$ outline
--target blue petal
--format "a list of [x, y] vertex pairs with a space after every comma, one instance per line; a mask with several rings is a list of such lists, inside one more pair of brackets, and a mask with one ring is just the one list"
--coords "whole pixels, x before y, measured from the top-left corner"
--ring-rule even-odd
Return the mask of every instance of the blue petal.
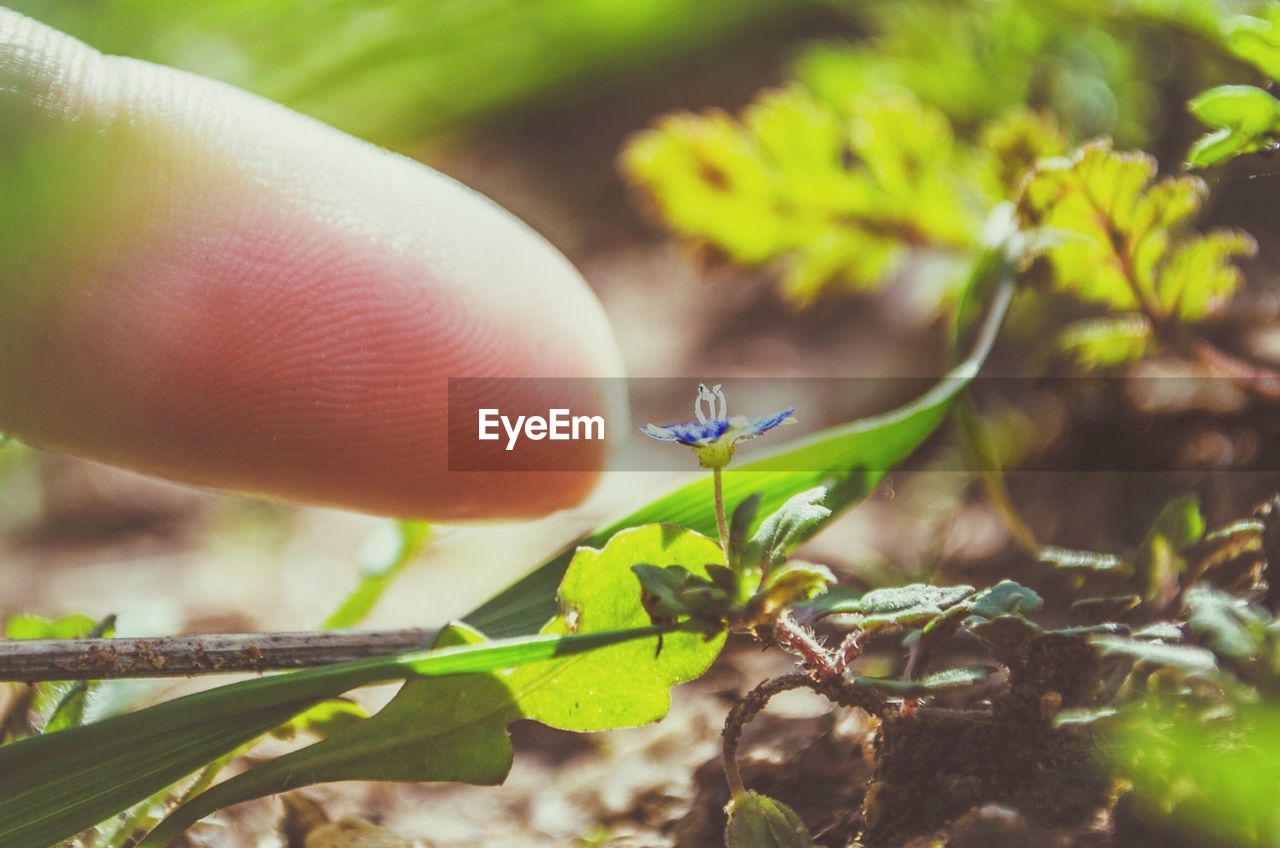
[[752, 438], [772, 429], [791, 419], [794, 413], [794, 407], [790, 407], [773, 415], [754, 418], [749, 419], [749, 424], [747, 430], [747, 437]]
[[730, 422], [726, 419], [713, 419], [704, 423], [693, 421], [661, 426], [650, 424], [640, 429], [642, 433], [657, 440], [678, 442], [690, 446], [701, 446], [716, 440], [728, 430]]

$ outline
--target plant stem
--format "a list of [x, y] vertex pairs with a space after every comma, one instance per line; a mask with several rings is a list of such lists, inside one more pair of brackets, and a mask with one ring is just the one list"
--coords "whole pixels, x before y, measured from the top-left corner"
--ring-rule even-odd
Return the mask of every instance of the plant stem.
[[722, 479], [722, 469], [718, 466], [713, 468], [713, 483], [715, 508], [718, 532], [720, 537], [721, 546], [728, 564], [729, 544], [729, 532], [724, 503]]
[[755, 687], [738, 701], [728, 714], [722, 733], [724, 769], [732, 800], [740, 798], [746, 791], [741, 775], [736, 756], [741, 735], [745, 727], [768, 703], [774, 695], [793, 689], [813, 686], [813, 680], [804, 672], [795, 672], [767, 680]]
[[773, 636], [779, 647], [800, 657], [808, 669], [816, 679], [821, 680], [836, 678], [843, 672], [843, 668], [817, 640], [815, 636], [792, 618], [790, 612], [784, 612], [777, 620], [774, 626]]
[[758, 685], [741, 698], [729, 712], [722, 732], [724, 768], [732, 799], [740, 798], [746, 791], [737, 761], [737, 752], [743, 730], [767, 705], [774, 696], [782, 692], [806, 687], [842, 707], [857, 707], [874, 716], [882, 715], [887, 705], [885, 699], [876, 693], [838, 678], [818, 680], [808, 673], [798, 671], [767, 680]]
[[155, 638], [0, 640], [0, 681], [90, 680], [95, 679], [173, 677], [235, 672], [259, 672], [304, 668], [389, 655], [426, 647], [436, 632], [422, 628], [387, 631], [246, 633]]

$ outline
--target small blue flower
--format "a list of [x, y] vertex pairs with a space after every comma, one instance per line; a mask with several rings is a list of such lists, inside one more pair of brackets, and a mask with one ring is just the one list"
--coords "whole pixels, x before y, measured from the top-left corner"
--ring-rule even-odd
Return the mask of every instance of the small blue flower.
[[640, 429], [642, 433], [657, 440], [679, 443], [694, 448], [703, 467], [712, 468], [724, 467], [732, 459], [736, 443], [752, 439], [780, 425], [794, 423], [794, 408], [788, 408], [772, 415], [750, 418], [743, 416], [728, 417], [727, 400], [721, 386], [717, 385], [710, 389], [700, 383], [694, 407], [697, 420], [663, 426], [648, 424]]

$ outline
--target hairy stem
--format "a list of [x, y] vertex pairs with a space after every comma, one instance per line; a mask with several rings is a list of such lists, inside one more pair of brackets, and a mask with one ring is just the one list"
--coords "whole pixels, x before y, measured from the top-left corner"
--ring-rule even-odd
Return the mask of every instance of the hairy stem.
[[173, 677], [233, 672], [259, 672], [304, 668], [395, 654], [428, 646], [436, 631], [421, 629], [385, 631], [248, 633], [154, 638], [0, 640], [0, 680], [32, 682], [58, 680]]
[[744, 729], [767, 705], [774, 696], [783, 692], [801, 688], [807, 688], [840, 706], [860, 708], [875, 716], [882, 715], [887, 706], [887, 701], [877, 693], [837, 678], [818, 680], [806, 672], [794, 672], [764, 681], [741, 698], [729, 712], [722, 732], [724, 769], [732, 798], [739, 798], [746, 791], [737, 760], [740, 739]]
[[812, 633], [794, 620], [789, 612], [785, 612], [777, 620], [774, 627], [773, 635], [779, 647], [800, 657], [811, 673], [819, 680], [824, 680], [838, 677], [844, 669], [831, 655]]
[[713, 469], [713, 479], [714, 501], [718, 532], [722, 549], [728, 563], [729, 532], [724, 503], [722, 477], [722, 469], [718, 466]]

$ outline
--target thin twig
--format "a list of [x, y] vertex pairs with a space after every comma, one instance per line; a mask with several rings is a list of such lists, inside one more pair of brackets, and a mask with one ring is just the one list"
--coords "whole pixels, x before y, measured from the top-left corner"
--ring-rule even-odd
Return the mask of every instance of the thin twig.
[[758, 685], [740, 699], [729, 712], [722, 732], [724, 769], [732, 798], [738, 798], [746, 791], [737, 761], [737, 752], [743, 730], [768, 704], [776, 694], [805, 687], [843, 707], [857, 707], [874, 716], [882, 716], [889, 703], [882, 696], [875, 692], [838, 678], [818, 680], [808, 673], [798, 671], [769, 679]]
[[260, 672], [303, 668], [395, 654], [428, 646], [436, 631], [422, 628], [387, 631], [242, 633], [154, 638], [0, 640], [0, 681], [34, 681], [172, 677], [238, 672]]

